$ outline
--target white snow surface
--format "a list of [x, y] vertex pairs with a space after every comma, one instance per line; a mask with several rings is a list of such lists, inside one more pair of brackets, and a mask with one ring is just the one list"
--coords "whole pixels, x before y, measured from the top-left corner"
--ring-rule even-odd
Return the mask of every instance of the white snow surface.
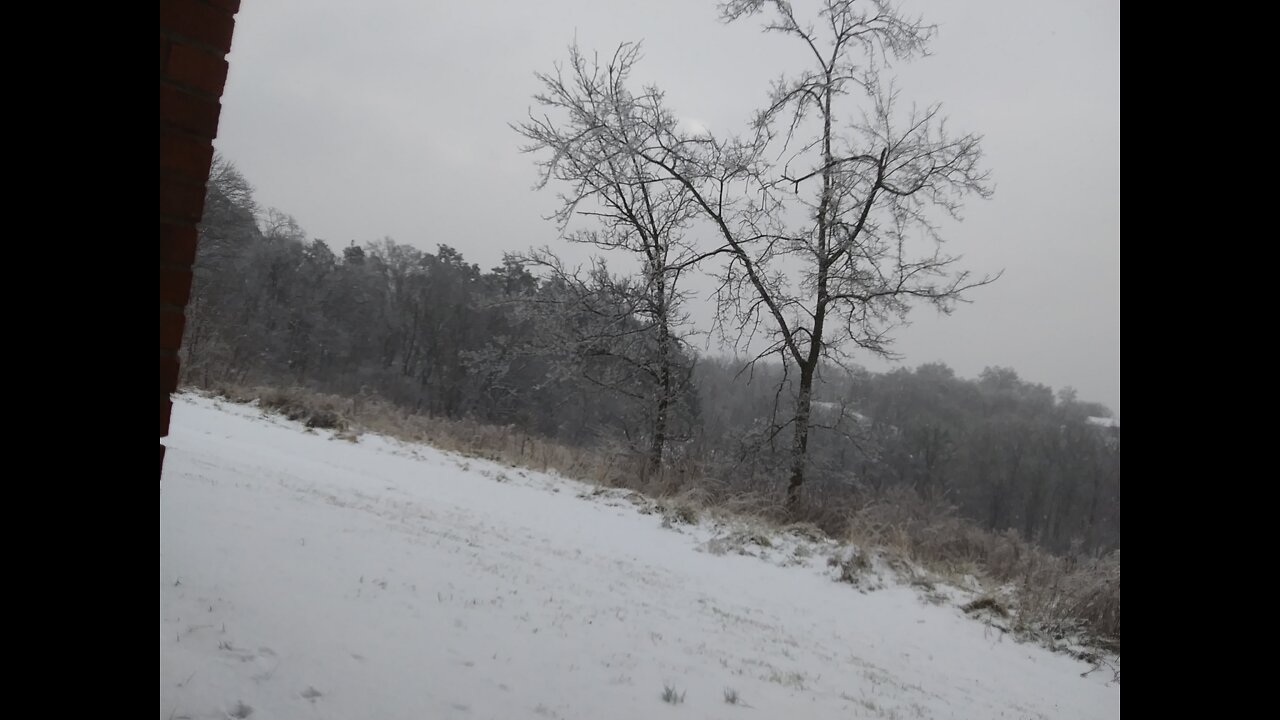
[[[732, 528], [710, 524], [664, 526], [662, 513], [646, 513], [624, 493], [371, 435], [355, 443], [241, 406], [187, 394], [176, 397], [160, 496], [160, 718], [276, 719], [568, 718], [1119, 718], [1120, 690], [1109, 672], [1003, 635], [948, 604], [930, 604], [913, 589], [893, 581], [868, 593], [835, 581], [825, 561], [834, 548], [795, 537], [775, 538], [768, 549], [748, 544], [749, 554], [711, 552]], [[684, 695], [679, 705], [660, 699], [667, 685]], [[737, 691], [738, 704], [726, 703], [725, 689]]]

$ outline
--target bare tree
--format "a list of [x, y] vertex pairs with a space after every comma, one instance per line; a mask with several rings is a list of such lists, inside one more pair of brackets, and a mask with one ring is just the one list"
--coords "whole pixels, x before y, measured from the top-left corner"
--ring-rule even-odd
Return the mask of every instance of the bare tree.
[[[642, 147], [669, 161], [653, 134], [665, 126], [659, 103], [631, 95], [624, 84], [626, 73], [638, 56], [639, 46], [624, 43], [603, 66], [597, 57], [588, 58], [571, 45], [568, 68], [558, 67], [553, 74], [536, 74], [544, 89], [535, 96], [539, 112], [530, 111], [528, 120], [512, 127], [529, 141], [521, 150], [545, 156], [538, 161], [540, 190], [553, 182], [564, 188], [558, 195], [559, 205], [551, 217], [568, 240], [634, 256], [641, 264], [640, 283], [621, 283], [599, 274], [600, 264], [593, 273], [595, 283], [590, 293], [582, 279], [571, 276], [548, 249], [532, 255], [532, 261], [552, 270], [577, 296], [591, 316], [611, 315], [609, 321], [591, 332], [617, 339], [636, 335], [637, 328], [627, 320], [638, 315], [654, 337], [656, 359], [652, 364], [637, 356], [625, 358], [653, 380], [648, 470], [653, 473], [661, 469], [671, 407], [682, 388], [675, 375], [676, 354], [682, 342], [679, 326], [686, 320], [680, 308], [685, 296], [679, 289], [680, 276], [701, 258], [684, 239], [685, 230], [697, 211], [690, 188], [664, 176], [662, 169], [631, 149]], [[569, 230], [575, 216], [595, 219], [594, 228]], [[606, 286], [611, 289], [607, 303], [589, 303]]]
[[[842, 363], [855, 348], [879, 356], [893, 356], [891, 331], [903, 324], [913, 302], [923, 302], [949, 313], [968, 290], [993, 281], [957, 268], [959, 257], [943, 253], [939, 222], [947, 216], [957, 219], [965, 196], [990, 197], [988, 174], [980, 168], [980, 137], [949, 134], [939, 106], [899, 108], [899, 93], [881, 76], [891, 61], [923, 55], [936, 28], [903, 16], [888, 0], [824, 0], [814, 23], [801, 22], [785, 0], [732, 0], [719, 5], [725, 22], [764, 13], [765, 30], [798, 40], [813, 58], [810, 68], [773, 84], [767, 107], [757, 113], [746, 135], [721, 139], [708, 132], [682, 133], [657, 89], [646, 89], [626, 112], [595, 116], [581, 128], [602, 144], [611, 158], [626, 154], [661, 179], [679, 183], [720, 240], [713, 253], [726, 259], [719, 274], [717, 323], [725, 337], [750, 350], [754, 362], [774, 355], [799, 374], [794, 386], [787, 371], [783, 382], [792, 391], [790, 418], [775, 421], [774, 434], [793, 428], [787, 500], [794, 503], [804, 482], [814, 386], [822, 361]], [[611, 81], [623, 85], [635, 56], [619, 51], [610, 70]], [[844, 115], [837, 104], [856, 99], [857, 114]]]

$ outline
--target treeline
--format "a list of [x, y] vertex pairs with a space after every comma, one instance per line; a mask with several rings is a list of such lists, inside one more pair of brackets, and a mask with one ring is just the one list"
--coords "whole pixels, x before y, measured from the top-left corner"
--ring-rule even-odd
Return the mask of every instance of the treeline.
[[[249, 182], [229, 163], [217, 158], [211, 175], [183, 348], [184, 382], [212, 388], [222, 383], [302, 386], [354, 397], [375, 395], [419, 413], [509, 426], [570, 445], [635, 455], [630, 467], [646, 481], [671, 486], [696, 485], [719, 497], [745, 494], [781, 498], [793, 454], [787, 429], [795, 373], [780, 365], [697, 356], [674, 326], [659, 329], [637, 304], [650, 293], [598, 263], [583, 273], [569, 272], [543, 255], [508, 256], [499, 267], [483, 270], [443, 243], [433, 254], [387, 240], [336, 249], [305, 234], [289, 216], [257, 208]], [[989, 368], [976, 380], [958, 378], [947, 366], [935, 364], [885, 373], [824, 367], [815, 386], [803, 506], [791, 510], [832, 530], [856, 507], [896, 491], [951, 503], [965, 516], [991, 530], [1016, 532], [1054, 551], [1110, 552], [1120, 545], [1120, 428], [1097, 420], [1111, 416], [1107, 408], [1020, 378], [1009, 368]]]

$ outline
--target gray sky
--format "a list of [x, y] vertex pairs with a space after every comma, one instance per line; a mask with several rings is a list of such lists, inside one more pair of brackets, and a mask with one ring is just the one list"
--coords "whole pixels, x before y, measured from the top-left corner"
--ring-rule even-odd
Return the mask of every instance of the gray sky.
[[[263, 0], [244, 4], [238, 16], [216, 147], [256, 186], [258, 201], [294, 215], [309, 233], [338, 248], [385, 237], [433, 251], [437, 243], [452, 245], [484, 269], [499, 263], [503, 252], [561, 243], [545, 216], [555, 207], [553, 192], [532, 193], [536, 170], [508, 123], [524, 119], [538, 85], [533, 71], [551, 69], [575, 36], [582, 47], [606, 53], [623, 40], [644, 40], [644, 54], [635, 79], [661, 85], [674, 112], [726, 133], [742, 127], [776, 75], [804, 68], [804, 49], [791, 39], [759, 32], [757, 19], [721, 26], [712, 0], [579, 0], [428, 2], [417, 0]], [[1078, 389], [1080, 396], [1120, 410], [1120, 25], [1118, 0], [1076, 0], [1065, 2], [906, 0], [904, 7], [941, 26], [931, 56], [896, 68], [904, 100], [942, 102], [954, 130], [981, 132], [997, 195], [968, 204], [964, 223], [945, 228], [949, 251], [965, 255], [965, 266], [980, 273], [1004, 270], [1006, 275], [947, 318], [922, 308], [896, 337], [906, 366], [941, 360], [968, 378], [990, 365], [1011, 366], [1026, 380]], [[887, 365], [856, 357], [873, 370]]]

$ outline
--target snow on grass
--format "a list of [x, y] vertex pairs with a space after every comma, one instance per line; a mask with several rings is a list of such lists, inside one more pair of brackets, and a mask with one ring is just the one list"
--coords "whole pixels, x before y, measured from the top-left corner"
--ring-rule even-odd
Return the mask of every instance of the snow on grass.
[[[240, 406], [184, 394], [175, 403], [160, 502], [160, 718], [622, 718], [1119, 718], [1120, 687], [1082, 662], [1013, 640], [967, 617], [955, 606], [924, 603], [916, 589], [894, 583], [867, 593], [833, 581], [825, 547], [796, 536], [762, 537], [745, 528], [671, 524], [643, 498], [366, 434], [354, 443]], [[662, 700], [667, 688], [679, 691], [680, 703]]]

